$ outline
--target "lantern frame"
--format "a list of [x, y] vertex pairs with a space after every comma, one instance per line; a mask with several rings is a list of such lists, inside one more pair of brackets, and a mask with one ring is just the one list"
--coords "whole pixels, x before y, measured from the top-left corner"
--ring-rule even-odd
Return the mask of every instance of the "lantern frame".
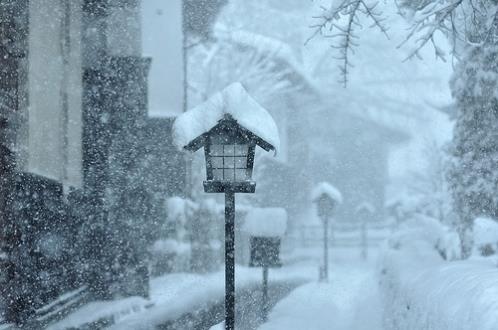
[[[190, 142], [184, 149], [195, 151], [204, 146], [204, 150], [206, 171], [206, 179], [203, 183], [205, 192], [210, 193], [219, 193], [229, 191], [236, 193], [254, 193], [256, 184], [252, 179], [255, 155], [256, 144], [267, 151], [274, 149], [272, 145], [257, 136], [250, 131], [241, 126], [231, 115], [225, 114], [223, 118], [212, 129]], [[222, 145], [223, 151], [219, 150]], [[220, 176], [220, 171], [224, 171]]]
[[318, 216], [323, 218], [324, 217], [328, 218], [332, 216], [336, 207], [337, 202], [332, 198], [326, 194], [324, 194], [326, 193], [322, 194], [317, 198], [313, 201], [316, 203], [317, 207]]

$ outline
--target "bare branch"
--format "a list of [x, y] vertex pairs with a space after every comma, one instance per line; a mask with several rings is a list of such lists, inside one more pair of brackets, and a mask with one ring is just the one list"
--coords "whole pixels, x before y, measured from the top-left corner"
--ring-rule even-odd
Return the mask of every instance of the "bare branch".
[[[440, 32], [446, 35], [450, 34], [454, 36], [458, 36], [458, 32], [454, 23], [454, 16], [456, 11], [462, 4], [464, 0], [453, 0], [451, 1], [445, 1], [442, 5], [439, 1], [425, 7], [420, 12], [420, 16], [415, 19], [406, 38], [398, 47], [399, 48], [406, 44], [410, 40], [412, 40], [416, 35], [420, 36], [415, 40], [416, 45], [405, 60], [409, 59], [415, 56], [420, 57], [419, 51], [428, 43], [431, 42], [434, 47], [436, 57], [445, 60], [445, 53], [435, 44], [434, 39], [436, 32]], [[447, 23], [451, 26], [449, 27], [445, 24]]]
[[338, 40], [336, 44], [331, 45], [331, 47], [338, 50], [339, 54], [335, 59], [341, 61], [339, 68], [341, 76], [340, 82], [345, 86], [347, 85], [349, 70], [352, 66], [350, 55], [353, 54], [358, 44], [355, 40], [359, 39], [355, 32], [358, 29], [362, 29], [361, 19], [362, 17], [372, 21], [372, 27], [376, 27], [389, 39], [387, 28], [384, 24], [384, 19], [381, 12], [377, 9], [378, 2], [369, 2], [366, 0], [343, 0], [338, 3], [333, 5], [328, 9], [322, 7], [322, 14], [314, 17], [318, 22], [310, 27], [314, 30], [311, 36], [306, 40], [305, 45], [318, 35], [320, 35], [325, 38], [336, 39]]

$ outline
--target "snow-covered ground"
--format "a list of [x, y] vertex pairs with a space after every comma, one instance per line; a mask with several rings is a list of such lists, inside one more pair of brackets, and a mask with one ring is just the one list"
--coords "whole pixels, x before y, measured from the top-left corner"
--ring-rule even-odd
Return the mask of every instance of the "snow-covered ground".
[[[421, 217], [405, 223], [379, 248], [370, 248], [367, 261], [362, 259], [359, 247], [331, 247], [330, 252], [329, 282], [318, 282], [318, 274], [323, 250], [318, 246], [296, 249], [283, 255], [284, 267], [270, 270], [270, 281], [274, 286], [273, 294], [278, 293], [266, 322], [261, 324], [258, 306], [260, 297], [261, 269], [242, 267], [236, 268], [236, 285], [238, 294], [237, 329], [283, 330], [320, 330], [324, 329], [345, 330], [489, 330], [498, 329], [498, 280], [497, 257], [475, 257], [462, 261], [445, 261], [443, 255], [451, 259], [454, 242], [448, 239], [453, 233], [434, 219]], [[220, 271], [208, 274], [170, 274], [151, 280], [151, 299], [131, 298], [110, 302], [94, 302], [81, 308], [58, 323], [50, 326], [51, 330], [75, 328], [98, 320], [109, 329], [155, 329], [159, 325], [177, 329], [190, 329], [189, 320], [200, 315], [212, 326], [223, 320], [224, 272]]]
[[[304, 329], [315, 330], [335, 329], [340, 330], [381, 330], [381, 320], [382, 312], [375, 272], [375, 256], [368, 261], [361, 261], [357, 247], [352, 249], [332, 249], [329, 279], [328, 283], [322, 283], [314, 281], [298, 288], [277, 304], [270, 313], [268, 322], [261, 326], [259, 330], [300, 330]], [[318, 254], [322, 251], [316, 250]]]
[[[213, 273], [205, 274], [198, 274], [178, 273], [165, 275], [151, 280], [151, 296], [149, 300], [136, 297], [106, 302], [94, 302], [82, 307], [62, 320], [49, 326], [48, 330], [58, 330], [81, 327], [96, 322], [108, 325], [108, 329], [125, 330], [154, 329], [159, 325], [174, 321], [186, 314], [206, 309], [210, 306], [222, 303], [224, 298], [224, 270]], [[303, 262], [270, 271], [270, 283], [288, 283], [293, 287], [316, 279], [317, 273], [309, 271], [309, 262]], [[259, 287], [261, 280], [261, 268], [236, 267], [236, 288], [239, 290]], [[315, 270], [315, 266], [310, 268]]]
[[[286, 295], [292, 288], [296, 288], [286, 297], [276, 304], [270, 314], [267, 322], [259, 329], [328, 329], [332, 326], [336, 329], [380, 329], [380, 316], [377, 287], [377, 283], [374, 277], [375, 250], [368, 261], [361, 260], [359, 248], [333, 248], [330, 252], [330, 279], [328, 283], [318, 283], [318, 275], [322, 252], [319, 246], [311, 248], [298, 249], [289, 254], [283, 256], [284, 267], [270, 270], [270, 285], [281, 286], [273, 291]], [[156, 278], [151, 281], [151, 296], [149, 300], [135, 297], [120, 300], [87, 304], [57, 323], [50, 325], [48, 329], [53, 330], [79, 328], [93, 324], [103, 328], [124, 330], [155, 329], [158, 325], [173, 324], [179, 320], [188, 319], [189, 313], [201, 313], [214, 310], [223, 304], [224, 294], [224, 272], [221, 270], [215, 273], [203, 274], [192, 274], [182, 273], [170, 274]], [[256, 292], [261, 284], [261, 268], [236, 267], [236, 283], [237, 291], [248, 296], [249, 304], [258, 305], [260, 293]], [[255, 311], [243, 311], [243, 302], [237, 313], [249, 315], [239, 317], [240, 328], [252, 329], [261, 323], [258, 307]], [[212, 315], [213, 322], [224, 317], [221, 310], [221, 315]], [[257, 318], [252, 321], [247, 318]]]

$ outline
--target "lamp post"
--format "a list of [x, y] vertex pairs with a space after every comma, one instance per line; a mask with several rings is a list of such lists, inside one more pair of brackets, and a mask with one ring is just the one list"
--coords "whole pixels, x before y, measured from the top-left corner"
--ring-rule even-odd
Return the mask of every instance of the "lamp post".
[[371, 219], [372, 215], [375, 213], [375, 209], [373, 205], [368, 202], [362, 202], [356, 209], [356, 214], [360, 222], [361, 257], [364, 261], [368, 256], [368, 242], [367, 221]]
[[252, 179], [256, 145], [267, 151], [276, 150], [279, 143], [277, 128], [273, 120], [266, 110], [257, 103], [246, 91], [240, 83], [234, 83], [213, 96], [204, 103], [178, 117], [174, 124], [173, 131], [176, 144], [186, 150], [194, 152], [203, 147], [206, 161], [206, 179], [203, 184], [205, 193], [225, 193], [225, 330], [233, 330], [235, 326], [235, 244], [234, 240], [235, 214], [235, 193], [254, 193], [256, 184]]
[[323, 225], [323, 231], [324, 253], [323, 270], [320, 274], [320, 280], [328, 281], [328, 234], [329, 220], [333, 214], [336, 205], [342, 202], [342, 197], [339, 191], [331, 185], [325, 182], [323, 182], [316, 186], [312, 193], [312, 199], [315, 204], [316, 202], [318, 216], [321, 218]]

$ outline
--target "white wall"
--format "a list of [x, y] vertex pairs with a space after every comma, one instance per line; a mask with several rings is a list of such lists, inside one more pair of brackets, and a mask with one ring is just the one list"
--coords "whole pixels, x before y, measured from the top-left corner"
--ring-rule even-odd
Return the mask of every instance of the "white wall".
[[82, 161], [81, 142], [82, 119], [81, 114], [81, 98], [82, 80], [80, 39], [81, 25], [81, 0], [64, 1], [56, 0], [31, 0], [29, 7], [29, 51], [28, 86], [28, 150], [26, 170], [62, 182], [66, 186], [80, 186], [82, 181], [81, 166]]

